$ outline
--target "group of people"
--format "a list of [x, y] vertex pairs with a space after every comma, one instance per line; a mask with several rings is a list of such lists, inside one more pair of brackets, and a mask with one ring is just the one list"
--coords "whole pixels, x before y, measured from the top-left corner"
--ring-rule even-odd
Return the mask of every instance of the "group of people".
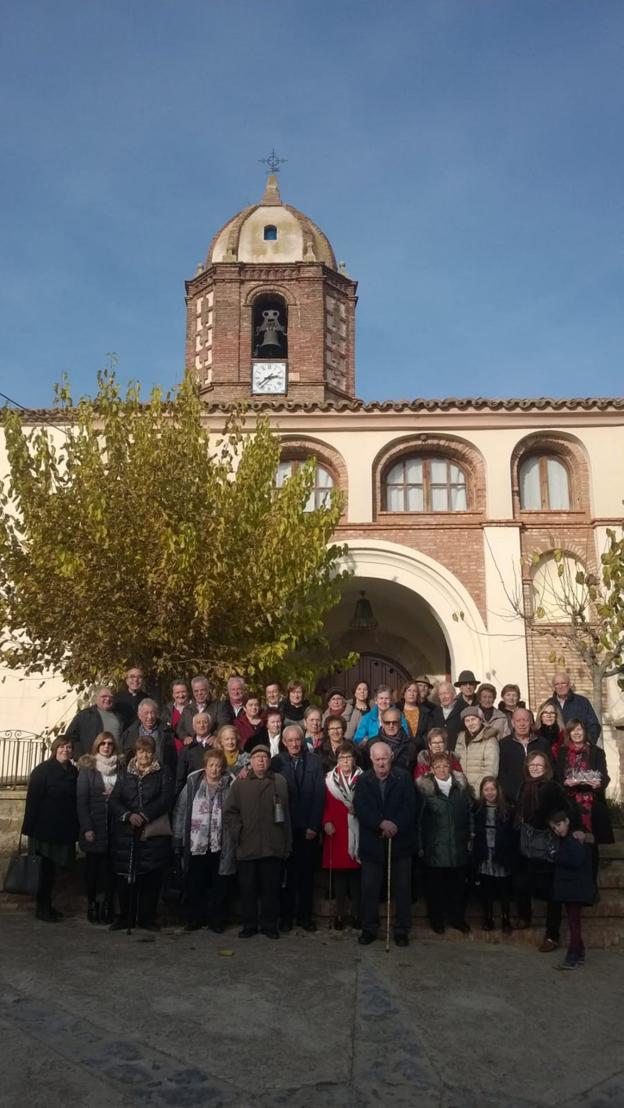
[[380, 895], [387, 884], [394, 900], [393, 937], [398, 946], [408, 945], [413, 896], [423, 884], [430, 926], [438, 934], [448, 925], [467, 933], [466, 902], [473, 889], [480, 899], [485, 930], [495, 929], [494, 905], [500, 903], [500, 925], [504, 933], [531, 926], [533, 899], [546, 902], [546, 929], [540, 951], [557, 949], [564, 904], [570, 939], [562, 968], [575, 968], [585, 960], [579, 912], [597, 896], [598, 844], [613, 840], [605, 794], [609, 782], [604, 752], [598, 745], [601, 725], [588, 699], [573, 692], [567, 672], [555, 674], [552, 696], [534, 714], [525, 706], [517, 685], [505, 685], [497, 707], [495, 687], [464, 670], [455, 682], [433, 683], [422, 674], [397, 691], [381, 684], [372, 698], [366, 682], [359, 682], [348, 700], [339, 688], [329, 689], [323, 709], [308, 702], [302, 682], [292, 680], [283, 695], [277, 682], [266, 684], [261, 697], [238, 676], [230, 677], [224, 699], [212, 698], [204, 675], [173, 681], [171, 700], [162, 707], [145, 691], [143, 671], [132, 666], [120, 693], [104, 686], [52, 744], [49, 759], [33, 771], [29, 784], [23, 830], [42, 862], [36, 917], [50, 923], [61, 917], [51, 903], [56, 867], [70, 864], [77, 840], [84, 854], [88, 920], [120, 930], [135, 926], [158, 931], [157, 907], [165, 873], [180, 874], [187, 931], [207, 926], [219, 934], [229, 921], [236, 885], [240, 896], [243, 940], [261, 932], [273, 940], [296, 925], [313, 932], [315, 881], [319, 865], [326, 873], [328, 896], [335, 901], [334, 929], [357, 928], [362, 946], [378, 938]]

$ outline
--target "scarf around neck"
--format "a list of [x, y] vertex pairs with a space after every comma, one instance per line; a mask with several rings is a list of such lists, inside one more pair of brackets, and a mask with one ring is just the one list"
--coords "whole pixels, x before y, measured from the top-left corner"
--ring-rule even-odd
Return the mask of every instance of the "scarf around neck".
[[326, 786], [331, 795], [337, 800], [343, 803], [347, 809], [348, 849], [349, 856], [355, 861], [359, 861], [359, 824], [354, 814], [353, 807], [353, 801], [356, 781], [362, 774], [362, 770], [357, 766], [348, 778], [336, 767], [326, 775]]

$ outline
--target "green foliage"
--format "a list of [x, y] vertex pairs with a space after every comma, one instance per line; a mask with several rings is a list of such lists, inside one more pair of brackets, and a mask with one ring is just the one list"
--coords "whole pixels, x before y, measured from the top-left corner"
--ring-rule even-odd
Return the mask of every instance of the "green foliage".
[[101, 679], [118, 679], [130, 663], [138, 662], [163, 684], [177, 673], [205, 671], [218, 688], [232, 671], [248, 674], [252, 679], [300, 677], [310, 684], [321, 673], [342, 665], [332, 654], [324, 633], [325, 614], [339, 601], [344, 573], [336, 569], [344, 549], [330, 543], [341, 513], [340, 495], [334, 493], [328, 506], [309, 513], [303, 510], [314, 482], [314, 461], [307, 462], [279, 489], [274, 486], [281, 445], [264, 417], [248, 428], [241, 410], [230, 417], [220, 437], [212, 437], [205, 426], [201, 403], [190, 377], [170, 396], [155, 390], [146, 404], [135, 385], [122, 397], [113, 371], [99, 373], [97, 395], [74, 404], [65, 381], [57, 388], [58, 426], [25, 427], [19, 413], [5, 410], [3, 423], [10, 475], [0, 487], [0, 625], [4, 628], [0, 649], [4, 663], [33, 674], [56, 670], [70, 686], [82, 691]]

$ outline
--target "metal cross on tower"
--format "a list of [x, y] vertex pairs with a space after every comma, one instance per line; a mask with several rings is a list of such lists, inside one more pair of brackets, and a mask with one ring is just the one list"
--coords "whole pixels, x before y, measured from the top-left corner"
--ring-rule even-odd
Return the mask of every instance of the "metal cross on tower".
[[260, 164], [266, 165], [271, 173], [278, 173], [281, 165], [286, 163], [287, 159], [280, 158], [277, 154], [274, 147], [267, 158], [259, 159]]

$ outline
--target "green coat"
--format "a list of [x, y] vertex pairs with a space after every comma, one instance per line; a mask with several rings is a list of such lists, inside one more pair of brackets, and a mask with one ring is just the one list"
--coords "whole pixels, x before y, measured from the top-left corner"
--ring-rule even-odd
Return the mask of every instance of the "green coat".
[[417, 779], [416, 786], [421, 802], [419, 824], [419, 849], [423, 854], [426, 867], [451, 868], [466, 866], [469, 861], [473, 832], [472, 804], [463, 774], [453, 773], [453, 782], [448, 798], [439, 788], [432, 774], [425, 775]]
[[[236, 848], [236, 860], [242, 862], [271, 857], [286, 859], [291, 852], [292, 840], [288, 786], [285, 779], [281, 774], [268, 771], [265, 777], [259, 780], [251, 770], [246, 778], [237, 778], [229, 788], [223, 811], [224, 825], [233, 838]], [[274, 804], [276, 797], [281, 803], [284, 821], [276, 825], [274, 815]]]

